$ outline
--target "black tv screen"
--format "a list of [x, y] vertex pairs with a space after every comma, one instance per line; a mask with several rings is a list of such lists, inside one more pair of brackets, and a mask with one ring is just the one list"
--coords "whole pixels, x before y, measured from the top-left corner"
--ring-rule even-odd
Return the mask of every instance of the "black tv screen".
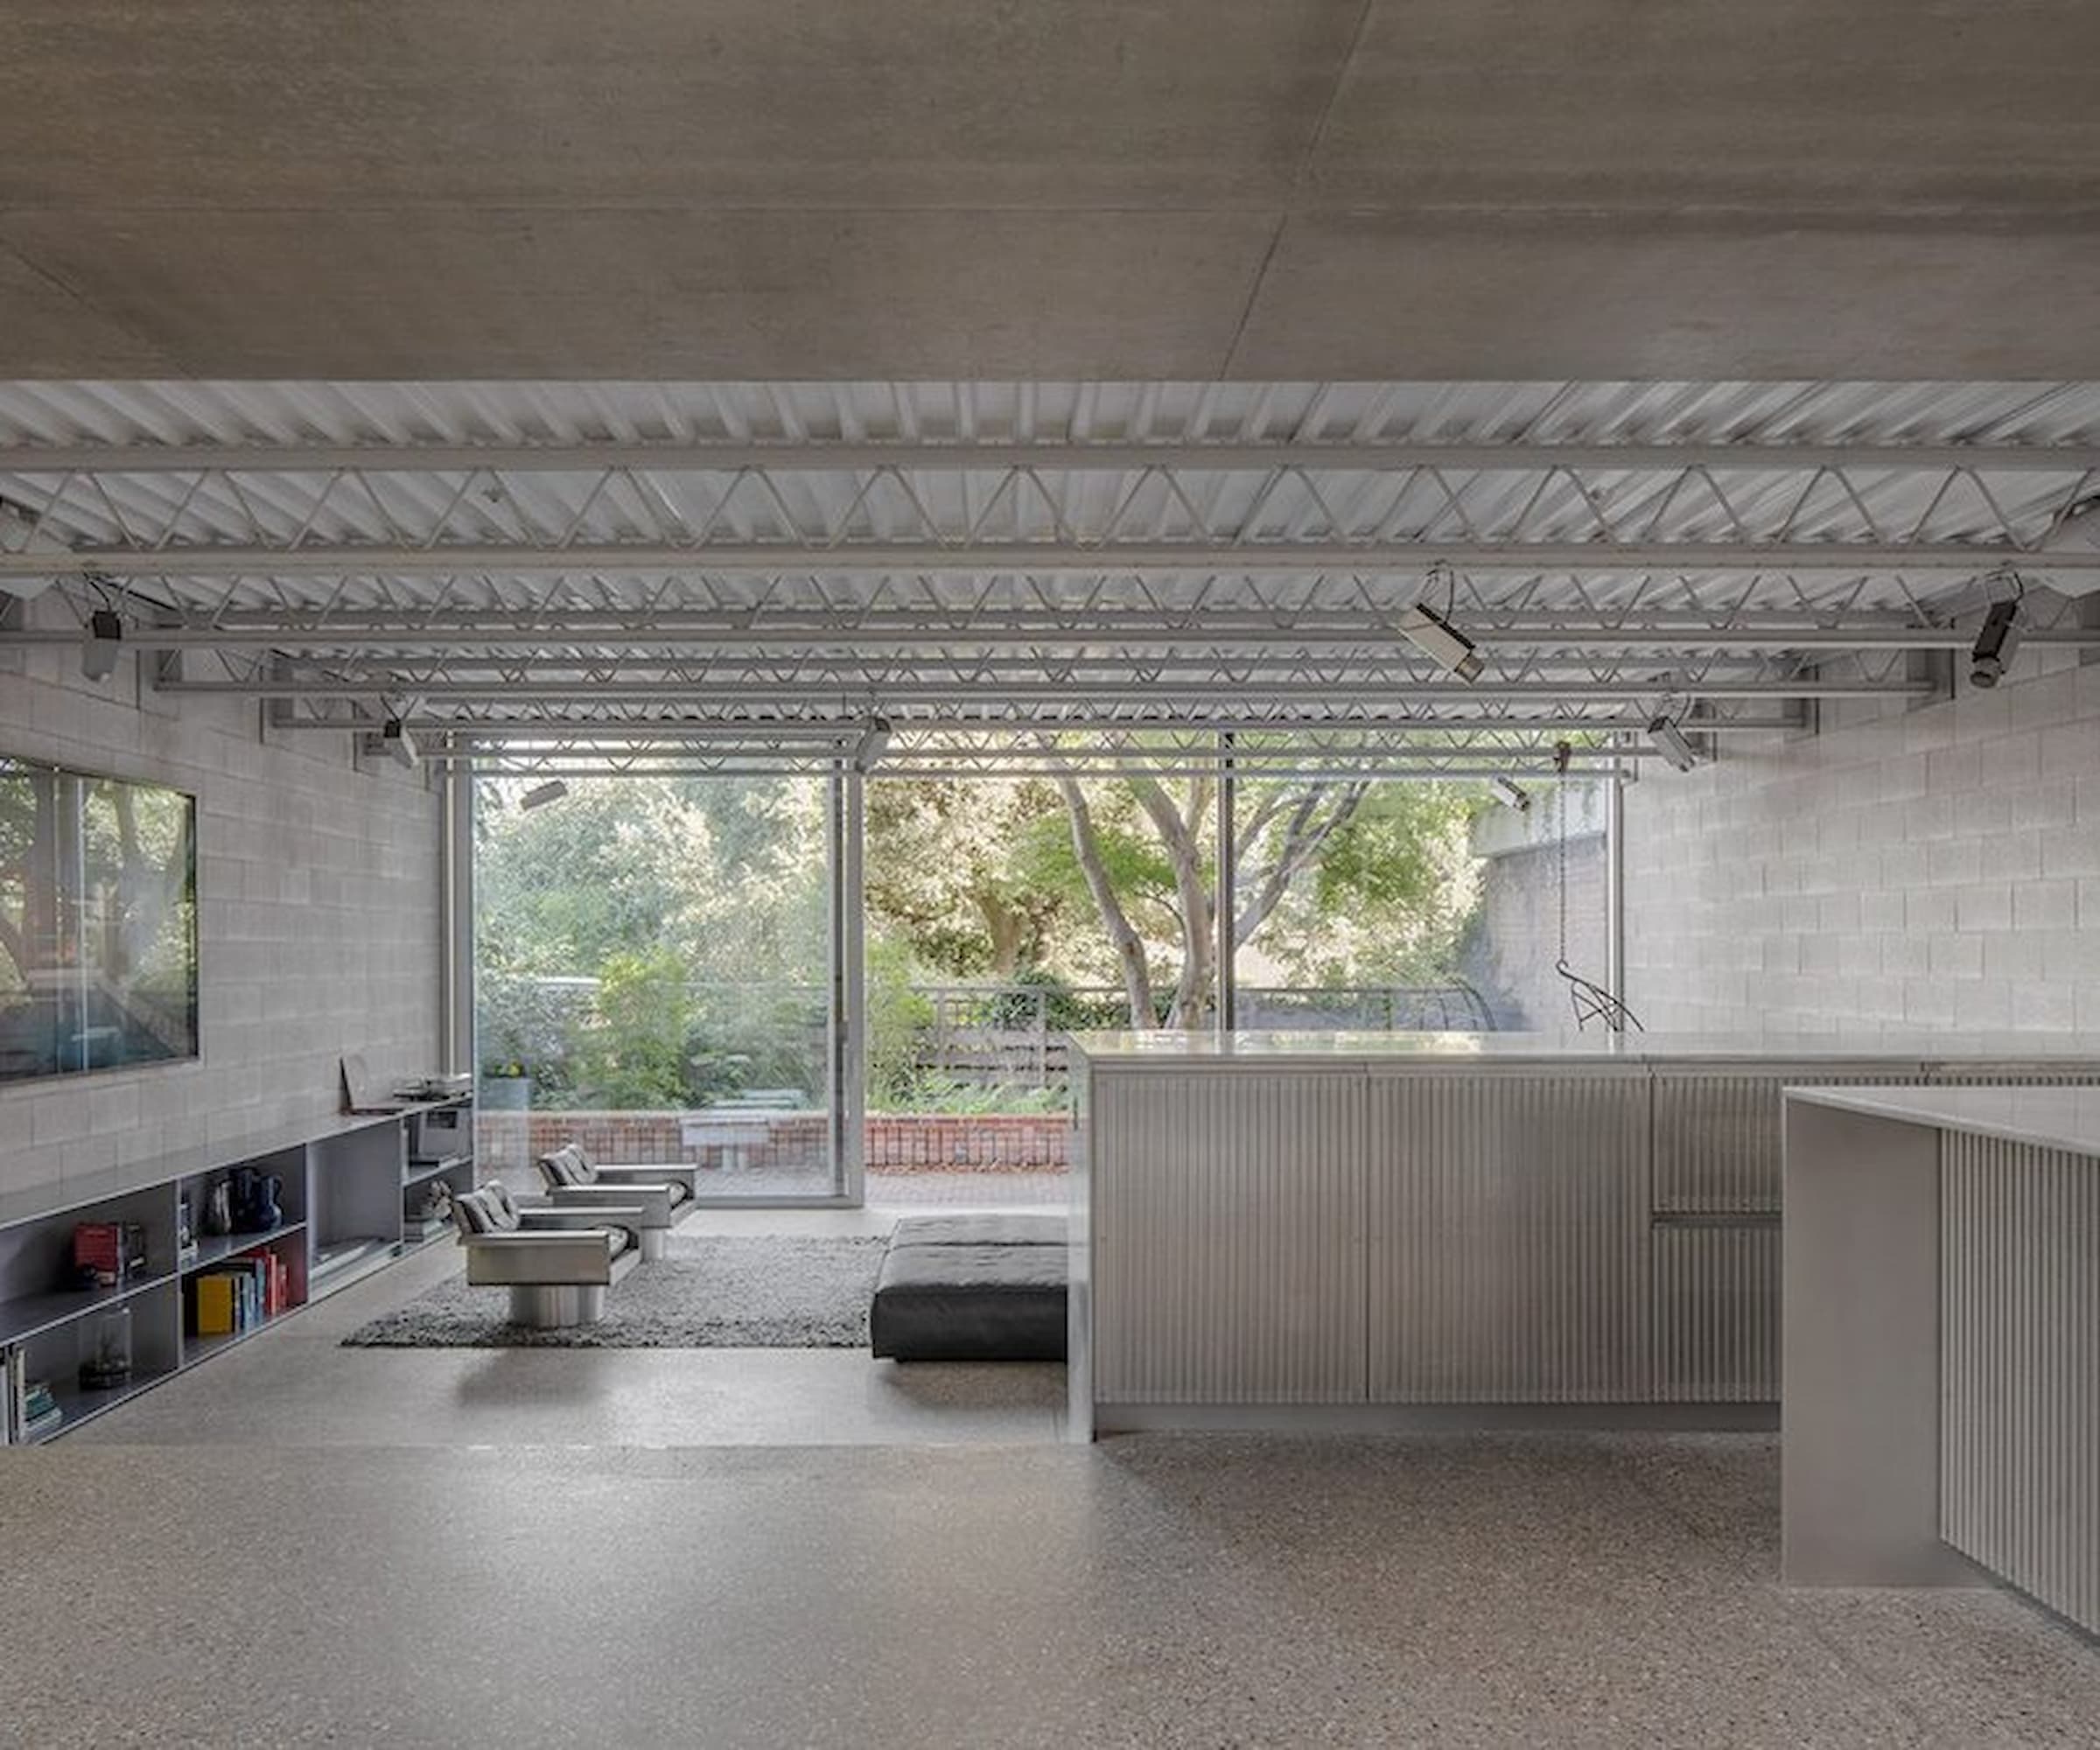
[[196, 1057], [199, 1049], [195, 800], [177, 790], [0, 756], [0, 1082]]

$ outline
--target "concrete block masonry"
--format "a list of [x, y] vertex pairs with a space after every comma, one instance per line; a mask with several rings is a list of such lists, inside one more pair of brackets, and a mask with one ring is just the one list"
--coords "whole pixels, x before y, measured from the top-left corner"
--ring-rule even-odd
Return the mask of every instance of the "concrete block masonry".
[[381, 1077], [428, 1068], [438, 1059], [439, 800], [419, 773], [354, 771], [346, 745], [312, 735], [266, 746], [256, 738], [255, 713], [230, 702], [185, 699], [176, 717], [139, 710], [131, 656], [102, 684], [85, 680], [73, 650], [26, 652], [19, 675], [10, 678], [0, 748], [16, 756], [172, 786], [197, 795], [201, 1057], [191, 1061], [0, 1088], [0, 1192], [75, 1179], [126, 1160], [333, 1113], [340, 1103], [337, 1058], [360, 1050]]
[[1911, 711], [1830, 713], [1819, 737], [1732, 741], [1720, 761], [1689, 774], [1648, 774], [1626, 794], [1628, 997], [1651, 1028], [1704, 1032], [1750, 1026], [1824, 1031], [1852, 1023], [2053, 1031], [2100, 1027], [2100, 667], [2045, 650], [2023, 660], [2005, 686]]

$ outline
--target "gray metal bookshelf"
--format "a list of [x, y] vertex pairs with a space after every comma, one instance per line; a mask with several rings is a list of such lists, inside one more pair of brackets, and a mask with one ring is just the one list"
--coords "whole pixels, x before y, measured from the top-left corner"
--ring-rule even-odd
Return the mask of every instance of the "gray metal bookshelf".
[[[463, 1098], [264, 1132], [128, 1164], [91, 1178], [0, 1197], [0, 1442], [21, 1445], [56, 1438], [430, 1242], [438, 1230], [424, 1217], [436, 1186], [463, 1191], [475, 1183], [470, 1101]], [[279, 1262], [284, 1291], [283, 1305], [234, 1330], [199, 1334], [197, 1281], [267, 1255]], [[75, 1287], [74, 1235], [79, 1223], [136, 1223], [144, 1235], [138, 1266], [114, 1285]], [[245, 1171], [276, 1179], [279, 1221], [267, 1228], [214, 1234], [200, 1231], [214, 1186]], [[106, 1335], [102, 1321], [122, 1307], [130, 1314], [130, 1373], [118, 1382], [96, 1386], [83, 1380], [82, 1365]], [[31, 1424], [32, 1388], [41, 1383], [58, 1414]], [[178, 1245], [178, 1215], [186, 1199], [192, 1224], [188, 1247]]]

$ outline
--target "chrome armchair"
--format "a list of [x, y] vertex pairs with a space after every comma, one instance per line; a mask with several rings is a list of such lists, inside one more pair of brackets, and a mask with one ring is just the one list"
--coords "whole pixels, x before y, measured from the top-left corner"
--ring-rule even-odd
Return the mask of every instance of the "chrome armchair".
[[599, 1165], [580, 1144], [570, 1143], [538, 1158], [537, 1165], [550, 1207], [566, 1210], [633, 1207], [642, 1209], [639, 1231], [640, 1256], [647, 1262], [662, 1257], [668, 1232], [696, 1208], [697, 1167], [687, 1164]]
[[593, 1323], [602, 1317], [606, 1289], [640, 1262], [646, 1211], [640, 1204], [597, 1204], [588, 1208], [521, 1207], [499, 1180], [453, 1197], [452, 1209], [459, 1242], [467, 1251], [466, 1278], [470, 1284], [508, 1286], [512, 1322], [536, 1328], [561, 1328]]

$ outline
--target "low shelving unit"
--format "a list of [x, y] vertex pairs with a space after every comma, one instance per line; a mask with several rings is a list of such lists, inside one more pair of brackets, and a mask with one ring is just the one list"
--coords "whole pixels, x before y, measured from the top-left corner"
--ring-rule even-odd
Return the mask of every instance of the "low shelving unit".
[[[436, 1234], [422, 1216], [438, 1184], [457, 1192], [474, 1185], [472, 1148], [448, 1145], [471, 1137], [471, 1104], [464, 1098], [256, 1136], [121, 1167], [92, 1179], [0, 1200], [0, 1444], [29, 1444], [57, 1437], [402, 1256]], [[122, 1279], [99, 1285], [77, 1286], [76, 1232], [83, 1224], [118, 1224]], [[130, 1355], [130, 1368], [97, 1385], [87, 1363], [112, 1351]], [[214, 1311], [200, 1317], [201, 1284], [216, 1276], [234, 1278], [236, 1289], [210, 1291]], [[258, 1210], [278, 1218], [266, 1228], [253, 1225]], [[235, 1188], [264, 1187], [243, 1202]]]

